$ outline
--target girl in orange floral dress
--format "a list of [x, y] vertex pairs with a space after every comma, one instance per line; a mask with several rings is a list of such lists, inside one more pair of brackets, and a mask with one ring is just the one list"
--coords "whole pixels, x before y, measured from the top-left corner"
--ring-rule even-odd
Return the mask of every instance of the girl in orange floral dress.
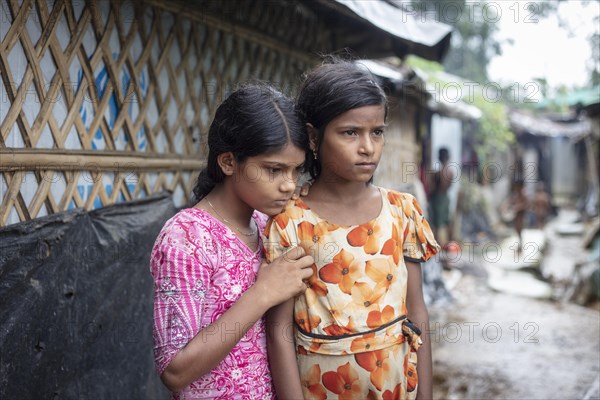
[[427, 399], [432, 397], [432, 376], [431, 347], [428, 338], [428, 313], [423, 299], [420, 263], [435, 254], [439, 248], [415, 198], [411, 196], [372, 185], [373, 175], [382, 154], [387, 112], [386, 96], [371, 74], [357, 63], [333, 59], [310, 71], [302, 85], [297, 103], [306, 120], [310, 143], [306, 166], [314, 181], [306, 197], [290, 201], [282, 213], [270, 220], [266, 228], [265, 251], [268, 260], [274, 260], [289, 247], [298, 244], [314, 258], [313, 275], [308, 281], [305, 293], [268, 311], [268, 356], [277, 394], [280, 400], [303, 399]]

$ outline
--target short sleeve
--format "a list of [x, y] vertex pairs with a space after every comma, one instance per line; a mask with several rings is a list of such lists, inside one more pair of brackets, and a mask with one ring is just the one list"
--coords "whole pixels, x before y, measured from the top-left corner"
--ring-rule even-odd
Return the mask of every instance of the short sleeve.
[[279, 214], [269, 219], [265, 228], [263, 241], [265, 258], [269, 263], [279, 257], [289, 248], [295, 245], [299, 245], [299, 240], [298, 231], [295, 224], [304, 217], [304, 213], [309, 207], [299, 199], [289, 201], [283, 211]]
[[291, 247], [291, 241], [286, 229], [287, 225], [292, 223], [284, 212], [269, 219], [264, 230], [264, 237], [263, 242], [265, 258], [269, 263], [279, 257], [285, 252], [287, 248]]
[[194, 251], [192, 243], [183, 243], [168, 236], [160, 242], [156, 243], [151, 255], [151, 269], [154, 280], [154, 320], [153, 331], [155, 366], [160, 376], [176, 355], [202, 328], [202, 316], [205, 303], [205, 297], [210, 280], [210, 269], [208, 263]]
[[438, 252], [440, 248], [427, 221], [423, 215], [422, 210], [415, 197], [406, 193], [395, 193], [395, 196], [389, 196], [396, 198], [396, 205], [402, 208], [402, 215], [404, 219], [404, 229], [403, 256], [406, 261], [419, 262], [426, 261]]

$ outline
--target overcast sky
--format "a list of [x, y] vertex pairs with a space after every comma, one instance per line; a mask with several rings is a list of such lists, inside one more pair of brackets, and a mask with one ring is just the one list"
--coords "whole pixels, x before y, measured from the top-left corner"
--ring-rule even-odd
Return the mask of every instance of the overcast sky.
[[498, 39], [514, 39], [514, 44], [503, 44], [503, 55], [492, 59], [488, 71], [491, 80], [504, 83], [503, 87], [518, 83], [523, 86], [535, 77], [546, 77], [551, 88], [565, 85], [569, 87], [587, 85], [589, 74], [585, 67], [591, 58], [591, 48], [587, 37], [600, 28], [594, 22], [594, 17], [600, 13], [600, 0], [591, 0], [586, 6], [582, 1], [570, 0], [559, 5], [560, 17], [565, 20], [571, 29], [561, 28], [557, 16], [553, 15], [547, 18], [534, 18], [524, 6], [529, 2], [498, 1], [494, 4], [501, 8], [501, 16], [490, 9], [489, 15], [499, 26]]

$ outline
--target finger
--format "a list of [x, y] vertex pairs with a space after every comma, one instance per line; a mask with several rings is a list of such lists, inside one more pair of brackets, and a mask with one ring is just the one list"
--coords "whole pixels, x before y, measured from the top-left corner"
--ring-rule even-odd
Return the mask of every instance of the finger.
[[294, 246], [286, 251], [282, 256], [285, 260], [290, 260], [294, 261], [303, 257], [304, 257], [305, 253], [304, 249], [302, 247], [298, 246]]
[[296, 294], [294, 295], [299, 295], [303, 293], [309, 288], [309, 284], [308, 284], [304, 282], [300, 282], [302, 283], [298, 285], [296, 289]]
[[309, 192], [311, 185], [311, 183], [309, 182], [307, 182], [303, 184], [300, 190], [300, 195], [303, 196], [307, 196]]
[[300, 266], [300, 268], [310, 268], [314, 264], [314, 260], [312, 256], [308, 255], [306, 255], [296, 260], [296, 261]]
[[305, 196], [307, 194], [302, 194], [302, 191], [303, 187], [296, 186], [296, 187], [292, 195], [291, 199], [296, 200], [298, 199], [301, 194]]
[[303, 269], [302, 271], [301, 269], [301, 274], [302, 280], [306, 280], [312, 277], [313, 274], [312, 269]]

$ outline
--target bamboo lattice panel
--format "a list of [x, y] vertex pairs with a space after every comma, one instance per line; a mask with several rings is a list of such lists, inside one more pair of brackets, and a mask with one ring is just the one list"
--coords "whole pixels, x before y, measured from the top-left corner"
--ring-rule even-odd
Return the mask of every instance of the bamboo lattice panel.
[[228, 22], [206, 17], [197, 10], [188, 13], [175, 9], [172, 3], [142, 3], [122, 1], [28, 1], [2, 0], [0, 14], [0, 134], [0, 226], [75, 208], [91, 209], [140, 198], [165, 190], [173, 191], [176, 205], [186, 204], [205, 155], [205, 135], [216, 106], [238, 83], [251, 78], [259, 78], [285, 85], [295, 82], [308, 65], [307, 59], [285, 51], [285, 46], [277, 46], [271, 37], [259, 36], [243, 38]]

